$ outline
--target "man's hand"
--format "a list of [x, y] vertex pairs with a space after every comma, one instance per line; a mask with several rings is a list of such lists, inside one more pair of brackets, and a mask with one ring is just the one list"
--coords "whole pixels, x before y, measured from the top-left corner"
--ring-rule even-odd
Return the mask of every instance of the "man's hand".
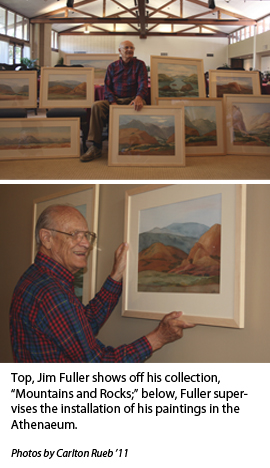
[[128, 248], [128, 244], [126, 243], [122, 243], [115, 252], [113, 268], [111, 273], [110, 276], [116, 281], [121, 281], [123, 276], [124, 271], [126, 267], [126, 261]]
[[146, 336], [152, 347], [153, 351], [157, 350], [166, 344], [177, 340], [183, 337], [183, 330], [187, 328], [192, 328], [196, 325], [182, 320], [179, 318], [183, 315], [182, 312], [173, 312], [166, 315], [160, 322], [157, 328]]
[[130, 105], [134, 105], [134, 109], [137, 111], [140, 111], [143, 107], [144, 103], [143, 102], [143, 98], [142, 100], [141, 96], [136, 96], [136, 97], [130, 104]]

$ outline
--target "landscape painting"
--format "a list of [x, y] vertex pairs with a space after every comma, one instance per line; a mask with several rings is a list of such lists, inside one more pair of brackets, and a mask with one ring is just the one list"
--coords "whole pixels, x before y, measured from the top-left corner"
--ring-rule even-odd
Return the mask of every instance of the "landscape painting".
[[119, 115], [119, 154], [124, 155], [142, 155], [153, 156], [166, 155], [171, 156], [175, 155], [175, 117], [172, 115], [141, 115], [133, 112], [129, 115]]
[[253, 102], [255, 103], [240, 103], [236, 101], [232, 103], [233, 133], [233, 145], [260, 146], [270, 147], [270, 110], [269, 103], [260, 102], [262, 103]]
[[39, 107], [47, 109], [56, 108], [90, 108], [94, 101], [94, 68], [76, 68], [69, 67], [61, 69], [52, 67], [42, 67], [41, 72], [40, 95], [40, 100]]
[[26, 78], [24, 79], [19, 80], [15, 78], [5, 79], [1, 77], [0, 78], [0, 100], [2, 101], [21, 100], [27, 99], [29, 96], [29, 79]]
[[199, 96], [197, 65], [180, 64], [158, 63], [158, 97], [186, 97], [184, 96], [194, 97]]
[[0, 71], [0, 108], [36, 108], [37, 104], [37, 72], [34, 70], [30, 70], [28, 71]]
[[139, 212], [138, 276], [138, 292], [194, 293], [218, 294], [220, 290], [221, 242], [221, 209], [222, 197], [220, 193], [143, 210]]
[[185, 140], [186, 146], [217, 146], [217, 134], [216, 111], [216, 107], [206, 106], [191, 106], [185, 105]]
[[107, 68], [109, 64], [119, 59], [119, 54], [91, 54], [75, 53], [73, 54], [65, 54], [65, 64], [70, 65], [82, 65], [85, 67], [92, 67], [94, 70], [94, 84], [98, 86], [104, 86], [104, 80]]
[[0, 129], [0, 151], [15, 150], [26, 150], [60, 148], [70, 148], [71, 142], [70, 127], [56, 127], [52, 125], [45, 127], [26, 127], [22, 129], [21, 126], [9, 128], [5, 127]]
[[217, 97], [222, 98], [226, 94], [251, 95], [259, 95], [261, 94], [259, 73], [257, 71], [253, 71], [235, 70], [231, 69], [225, 70], [218, 69], [214, 70], [209, 70], [209, 96], [213, 98]]
[[30, 118], [26, 118], [17, 119], [13, 118], [7, 119], [0, 119], [0, 159], [35, 159], [65, 157], [78, 157], [80, 153], [80, 118]]
[[217, 97], [223, 97], [224, 94], [253, 94], [253, 90], [252, 77], [246, 76], [248, 77], [237, 77], [233, 79], [229, 77], [217, 76], [217, 80], [216, 84], [217, 90]]
[[82, 75], [77, 74], [76, 77], [69, 76], [61, 73], [57, 75], [49, 75], [48, 84], [48, 100], [86, 100], [86, 74], [80, 74]]
[[246, 97], [242, 96], [237, 97], [230, 95], [225, 95], [225, 107], [227, 118], [227, 150], [229, 154], [241, 154], [270, 155], [270, 96], [254, 96]]

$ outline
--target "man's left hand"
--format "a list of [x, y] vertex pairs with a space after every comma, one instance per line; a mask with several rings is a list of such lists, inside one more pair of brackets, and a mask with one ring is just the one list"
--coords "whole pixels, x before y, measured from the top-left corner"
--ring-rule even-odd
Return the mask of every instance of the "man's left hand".
[[130, 104], [130, 105], [134, 105], [134, 109], [137, 111], [140, 111], [143, 107], [144, 103], [143, 102], [143, 98], [142, 100], [141, 96], [136, 96], [136, 97]]

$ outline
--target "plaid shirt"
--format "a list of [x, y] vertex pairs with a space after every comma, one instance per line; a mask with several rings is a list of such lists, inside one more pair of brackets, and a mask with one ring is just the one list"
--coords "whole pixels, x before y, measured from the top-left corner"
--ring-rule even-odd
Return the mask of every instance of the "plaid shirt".
[[117, 303], [121, 293], [122, 285], [108, 277], [99, 293], [85, 306], [77, 299], [74, 293], [74, 276], [57, 262], [39, 252], [35, 260], [19, 281], [14, 291], [10, 313], [10, 328], [13, 353], [15, 362], [138, 362], [142, 362], [151, 355], [152, 349], [146, 337], [141, 338], [128, 345], [120, 346], [116, 348], [106, 347], [95, 337], [100, 328], [110, 315]]
[[122, 98], [141, 96], [145, 101], [148, 94], [148, 78], [146, 66], [144, 62], [133, 57], [128, 63], [124, 63], [121, 58], [108, 66], [105, 78], [104, 97], [111, 103], [116, 102], [115, 97]]

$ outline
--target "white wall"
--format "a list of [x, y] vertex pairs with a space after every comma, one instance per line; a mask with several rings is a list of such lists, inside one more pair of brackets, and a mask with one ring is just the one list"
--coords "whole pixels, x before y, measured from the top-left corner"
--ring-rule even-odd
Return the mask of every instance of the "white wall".
[[[150, 55], [159, 55], [163, 52], [167, 52], [169, 56], [189, 58], [196, 58], [203, 59], [204, 65], [204, 70], [215, 69], [228, 61], [227, 50], [227, 38], [204, 38], [192, 37], [188, 38], [184, 37], [150, 37], [146, 39], [141, 39], [136, 36], [85, 36], [60, 36], [60, 42], [61, 56], [65, 53], [71, 53], [75, 51], [84, 51], [88, 53], [96, 53], [100, 52], [107, 53], [117, 53], [119, 44], [124, 40], [131, 40], [135, 46], [135, 55], [150, 66]], [[214, 57], [206, 57], [207, 53], [214, 54]]]

